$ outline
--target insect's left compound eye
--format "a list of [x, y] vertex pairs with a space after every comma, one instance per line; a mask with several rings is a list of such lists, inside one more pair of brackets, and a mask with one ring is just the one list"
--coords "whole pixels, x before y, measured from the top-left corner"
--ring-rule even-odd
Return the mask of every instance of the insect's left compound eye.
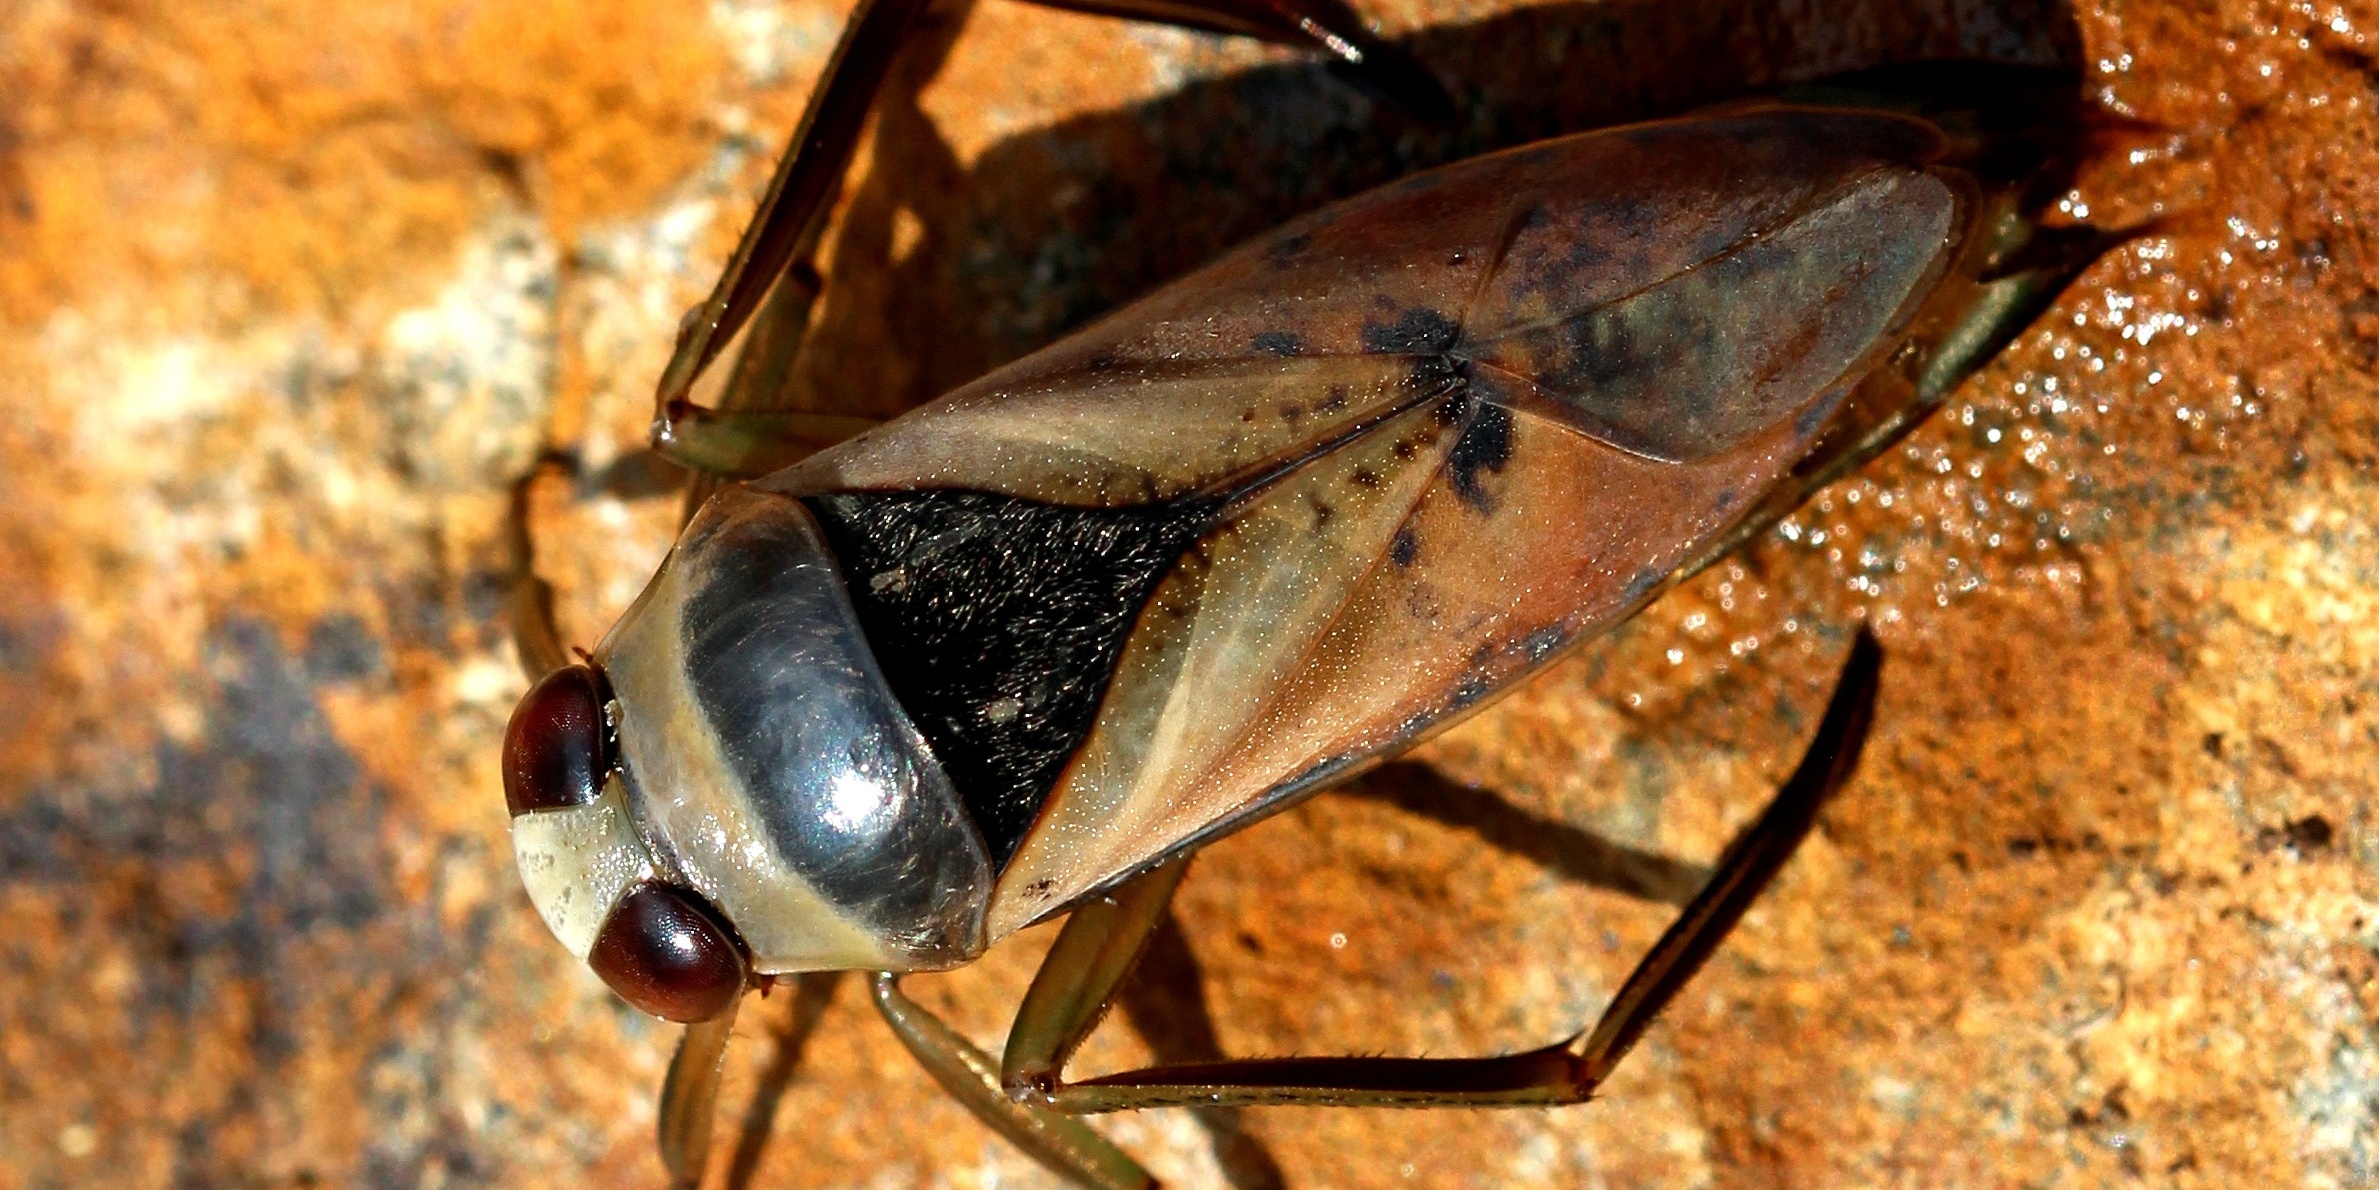
[[611, 766], [609, 733], [604, 717], [604, 697], [597, 672], [584, 665], [569, 665], [550, 674], [532, 687], [516, 708], [508, 726], [503, 751], [503, 780], [509, 813], [516, 817], [526, 812], [587, 805], [595, 801]]
[[643, 1012], [678, 1022], [709, 1020], [723, 1014], [734, 1002], [746, 983], [746, 961], [739, 943], [711, 909], [692, 893], [666, 884], [640, 883], [623, 895], [603, 924], [587, 959], [591, 968], [621, 996]]

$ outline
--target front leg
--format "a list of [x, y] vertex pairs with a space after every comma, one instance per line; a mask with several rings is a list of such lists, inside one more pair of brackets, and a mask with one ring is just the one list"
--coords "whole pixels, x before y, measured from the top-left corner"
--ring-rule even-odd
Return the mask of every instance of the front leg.
[[1263, 39], [1312, 50], [1353, 83], [1419, 117], [1432, 120], [1448, 119], [1454, 113], [1451, 98], [1434, 76], [1399, 49], [1371, 33], [1357, 13], [1343, 0], [1032, 0], [1048, 6]]
[[[741, 479], [762, 475], [868, 428], [873, 422], [782, 408], [782, 393], [823, 284], [814, 257], [825, 223], [877, 96], [930, 0], [859, 0], [755, 214], [707, 300], [687, 313], [657, 391], [651, 443], [659, 454], [700, 473]], [[1156, 23], [1255, 37], [1314, 50], [1352, 80], [1426, 119], [1450, 116], [1453, 104], [1432, 74], [1371, 32], [1344, 0], [1034, 0], [1044, 5]]]
[[1307, 1105], [1404, 1107], [1552, 1105], [1583, 1102], [1603, 1083], [1658, 1015], [1723, 941], [1813, 828], [1818, 812], [1853, 772], [1871, 719], [1881, 663], [1881, 648], [1862, 628], [1819, 729], [1798, 768], [1759, 817], [1724, 851], [1707, 883], [1626, 981], [1592, 1032], [1526, 1053], [1471, 1059], [1331, 1057], [1234, 1061], [1140, 1070], [1067, 1084], [1061, 1077], [1064, 1062], [1091, 1029], [1169, 900], [1180, 874], [1162, 868], [1075, 912], [1020, 1009], [1002, 1067], [1007, 1092], [1032, 1105], [1073, 1115], [1166, 1106]]
[[1057, 1111], [1019, 1089], [1045, 1077], [1054, 1082], [1057, 1069], [1091, 1031], [1163, 916], [1188, 863], [1178, 859], [1074, 910], [1036, 976], [1011, 1031], [1006, 1058], [1000, 1065], [899, 990], [897, 975], [879, 972], [871, 983], [874, 1000], [898, 1037], [940, 1085], [982, 1121], [1049, 1168], [1091, 1190], [1151, 1190], [1157, 1183], [1136, 1162], [1072, 1115]]
[[871, 994], [897, 1036], [940, 1085], [980, 1120], [1048, 1168], [1087, 1190], [1154, 1190], [1157, 1183], [1142, 1167], [1076, 1117], [1016, 1100], [1001, 1088], [998, 1068], [988, 1056], [898, 989], [898, 976], [885, 971], [872, 977]]
[[687, 1024], [670, 1062], [659, 1098], [656, 1122], [661, 1160], [673, 1190], [689, 1190], [700, 1185], [708, 1164], [717, 1096], [722, 1076], [725, 1051], [740, 1005], [740, 999], [718, 1018]]
[[1001, 1084], [1017, 1101], [1049, 1104], [1049, 1095], [1059, 1084], [1062, 1068], [1103, 1017], [1114, 995], [1163, 919], [1189, 864], [1185, 857], [1166, 863], [1080, 906], [1071, 912], [1018, 1009], [1001, 1062]]

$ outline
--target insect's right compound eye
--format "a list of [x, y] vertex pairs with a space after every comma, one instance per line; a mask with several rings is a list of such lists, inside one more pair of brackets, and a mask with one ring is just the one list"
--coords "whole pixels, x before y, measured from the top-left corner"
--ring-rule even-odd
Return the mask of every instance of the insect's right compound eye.
[[594, 972], [633, 1006], [652, 1015], [679, 1022], [707, 1021], [723, 1014], [746, 986], [747, 965], [741, 944], [700, 897], [674, 886], [647, 882], [636, 885], [620, 898], [603, 924], [587, 959]]
[[508, 810], [515, 817], [530, 811], [587, 805], [595, 802], [611, 766], [610, 737], [604, 715], [604, 699], [597, 673], [585, 665], [571, 665], [548, 674], [523, 697], [508, 724], [503, 753], [503, 779]]

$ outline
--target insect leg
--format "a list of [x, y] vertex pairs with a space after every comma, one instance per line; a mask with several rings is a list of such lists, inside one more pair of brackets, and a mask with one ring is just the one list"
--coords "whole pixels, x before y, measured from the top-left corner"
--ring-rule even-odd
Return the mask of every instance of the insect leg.
[[1073, 910], [1018, 1009], [1001, 1062], [1002, 1081], [1012, 1096], [1039, 1097], [1058, 1082], [1063, 1066], [1103, 1016], [1116, 990], [1131, 970], [1162, 919], [1187, 868], [1187, 859], [1178, 859], [1158, 867]]
[[[749, 420], [774, 398], [767, 378], [781, 375], [808, 322], [809, 310], [819, 291], [818, 273], [809, 261], [867, 116], [912, 22], [930, 0], [859, 0], [762, 200], [709, 298], [687, 313], [657, 393], [653, 445], [662, 454], [693, 469], [753, 475], [769, 461], [770, 426]], [[736, 363], [731, 374], [711, 367], [724, 355]]]
[[726, 1045], [737, 1013], [733, 1007], [717, 1018], [688, 1025], [673, 1056], [663, 1084], [657, 1116], [660, 1155], [673, 1189], [699, 1186], [707, 1162]]
[[[1130, 976], [1118, 989], [1113, 1004], [1161, 1065], [1218, 1061], [1227, 1057], [1220, 1044], [1209, 999], [1208, 977], [1180, 922], [1178, 913], [1169, 908], [1160, 918]], [[1224, 1182], [1237, 1190], [1281, 1190], [1288, 1185], [1288, 1176], [1262, 1136], [1252, 1130], [1245, 1109], [1231, 1107], [1189, 1108], [1189, 1114], [1207, 1134], [1209, 1150]]]
[[[1762, 814], [1722, 855], [1710, 880], [1626, 981], [1591, 1033], [1525, 1053], [1470, 1059], [1424, 1059], [1335, 1057], [1236, 1061], [1135, 1071], [1068, 1084], [1049, 1074], [1033, 1087], [1036, 1099], [1063, 1112], [1092, 1113], [1153, 1107], [1238, 1105], [1437, 1106], [1551, 1105], [1584, 1101], [1602, 1083], [1662, 1010], [1715, 950], [1807, 836], [1819, 811], [1854, 769], [1871, 717], [1881, 662], [1880, 646], [1862, 629], [1815, 738], [1799, 766]], [[1092, 1013], [1068, 1004], [1068, 1022]]]
[[1446, 119], [1454, 113], [1451, 99], [1437, 79], [1400, 49], [1371, 33], [1359, 15], [1342, 0], [1033, 0], [1047, 6], [1259, 38], [1318, 51], [1351, 82], [1424, 119]]
[[514, 572], [513, 588], [507, 600], [518, 661], [527, 680], [533, 683], [568, 663], [553, 606], [553, 588], [536, 573], [534, 541], [530, 528], [531, 507], [539, 485], [568, 482], [567, 467], [549, 456], [513, 485], [506, 516], [505, 537]]
[[[826, 219], [871, 108], [927, 0], [859, 0], [764, 197], [709, 298], [687, 313], [657, 391], [652, 440], [655, 450], [679, 464], [709, 474], [746, 477], [766, 473], [873, 425], [870, 421], [774, 408], [823, 284], [813, 259]], [[1315, 49], [1359, 84], [1428, 119], [1451, 115], [1452, 103], [1435, 78], [1395, 47], [1375, 36], [1344, 0], [1038, 0], [1050, 6], [1262, 38]]]
[[1088, 1190], [1154, 1190], [1156, 1181], [1130, 1157], [1076, 1118], [1012, 1099], [1001, 1086], [999, 1069], [991, 1058], [899, 991], [897, 975], [877, 972], [870, 986], [875, 1002], [899, 1038], [942, 1087], [988, 1125], [1045, 1166]]

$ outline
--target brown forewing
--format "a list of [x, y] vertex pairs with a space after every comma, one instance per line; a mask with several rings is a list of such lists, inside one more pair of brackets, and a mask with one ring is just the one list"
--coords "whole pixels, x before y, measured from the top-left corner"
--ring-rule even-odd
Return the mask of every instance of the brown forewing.
[[1197, 495], [1231, 498], [1228, 513], [1161, 585], [1135, 625], [1091, 731], [1001, 878], [990, 925], [995, 938], [1163, 854], [1412, 739], [1504, 687], [1562, 647], [1615, 622], [1726, 528], [1802, 455], [1844, 389], [1886, 348], [1956, 255], [1968, 212], [1963, 183], [1931, 167], [1940, 139], [1927, 124], [1890, 117], [1774, 108], [1586, 134], [1455, 164], [1317, 212], [928, 407], [762, 482], [788, 493], [958, 487], [1056, 503], [1113, 507]]

